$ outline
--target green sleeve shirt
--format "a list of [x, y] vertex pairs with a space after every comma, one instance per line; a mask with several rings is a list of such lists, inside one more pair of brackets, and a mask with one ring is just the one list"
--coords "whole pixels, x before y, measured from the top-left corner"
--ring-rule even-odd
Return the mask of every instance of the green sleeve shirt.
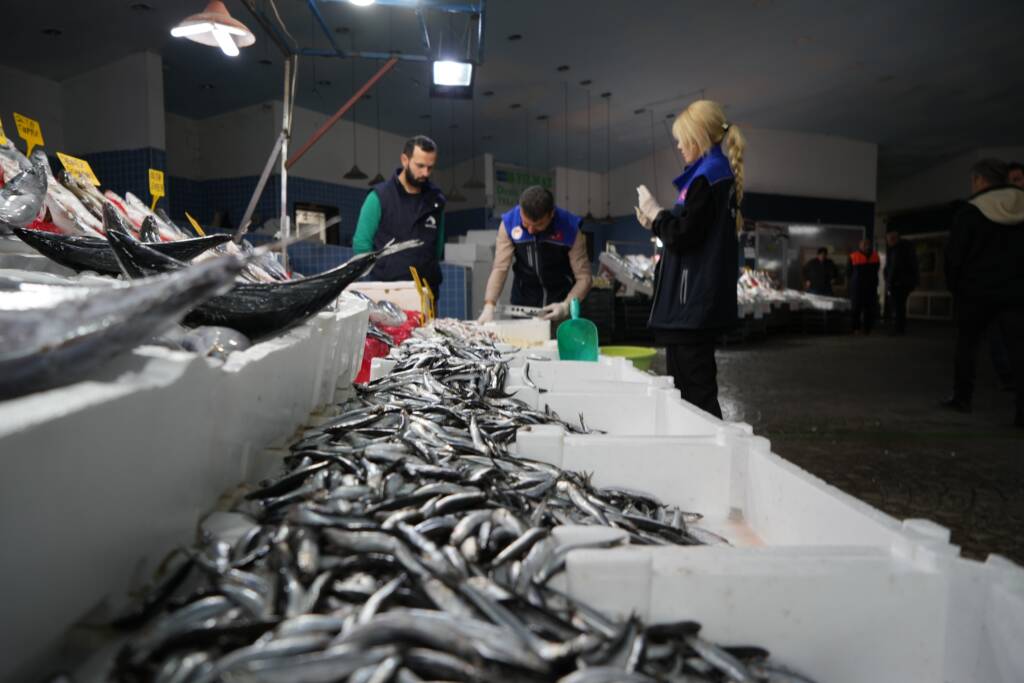
[[[353, 250], [357, 254], [373, 251], [374, 238], [379, 227], [382, 213], [380, 201], [376, 192], [370, 191], [361, 209], [353, 239]], [[438, 262], [442, 261], [444, 256], [445, 234], [445, 217], [443, 213], [438, 228], [436, 251]]]

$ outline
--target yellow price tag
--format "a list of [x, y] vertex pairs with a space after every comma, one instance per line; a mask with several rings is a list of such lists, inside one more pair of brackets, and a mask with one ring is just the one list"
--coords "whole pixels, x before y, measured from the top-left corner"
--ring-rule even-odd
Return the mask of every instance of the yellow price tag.
[[27, 146], [26, 155], [30, 155], [33, 149], [36, 145], [43, 146], [44, 142], [40, 125], [36, 120], [27, 117], [15, 112], [14, 117], [19, 136], [25, 141]]
[[7, 139], [4, 133], [3, 125], [0, 119], [0, 145], [7, 145]]
[[185, 216], [190, 223], [194, 230], [201, 236], [205, 236], [205, 233], [197, 221], [187, 212], [185, 212]]
[[164, 172], [156, 169], [149, 169], [148, 173], [150, 193], [152, 197], [152, 203], [151, 210], [155, 210], [156, 204], [159, 199], [165, 195], [164, 182]]
[[95, 175], [88, 161], [59, 152], [58, 151], [57, 156], [68, 173], [87, 181], [95, 186], [99, 186], [100, 182]]

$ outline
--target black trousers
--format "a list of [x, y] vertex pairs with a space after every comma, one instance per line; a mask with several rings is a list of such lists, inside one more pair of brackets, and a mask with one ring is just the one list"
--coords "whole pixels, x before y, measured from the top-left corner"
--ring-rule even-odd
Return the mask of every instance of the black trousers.
[[907, 301], [910, 294], [910, 290], [894, 288], [889, 293], [888, 304], [891, 308], [891, 317], [893, 324], [893, 332], [902, 334], [906, 331], [907, 311]]
[[715, 359], [715, 346], [719, 331], [695, 330], [690, 334], [674, 339], [677, 343], [666, 344], [667, 369], [683, 399], [721, 419], [722, 413], [718, 400], [717, 367]]
[[954, 396], [959, 399], [970, 401], [974, 393], [977, 357], [980, 344], [993, 323], [998, 324], [1003, 333], [1014, 382], [1018, 409], [1024, 408], [1024, 309], [1005, 307], [985, 300], [960, 299], [956, 300], [957, 328], [954, 375]]
[[851, 301], [851, 307], [853, 320], [852, 325], [853, 330], [856, 331], [863, 328], [864, 334], [869, 334], [872, 330], [877, 317], [878, 302], [876, 296], [855, 296]]

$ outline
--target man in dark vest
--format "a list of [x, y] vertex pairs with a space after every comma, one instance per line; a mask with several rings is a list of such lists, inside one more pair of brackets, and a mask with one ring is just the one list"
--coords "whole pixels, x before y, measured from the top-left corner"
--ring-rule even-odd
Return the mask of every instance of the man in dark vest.
[[583, 300], [591, 287], [592, 277], [586, 249], [586, 239], [580, 228], [581, 218], [555, 206], [551, 191], [534, 185], [523, 192], [518, 205], [503, 215], [498, 231], [494, 264], [486, 287], [484, 308], [477, 322], [493, 321], [497, 301], [501, 294], [510, 266], [514, 274], [513, 287], [510, 300], [513, 305], [543, 308], [542, 319], [557, 321], [568, 317], [569, 302], [574, 298]]
[[443, 256], [445, 237], [444, 214], [446, 199], [439, 189], [429, 181], [437, 159], [437, 147], [434, 141], [425, 136], [416, 136], [406, 141], [401, 158], [401, 166], [391, 178], [375, 186], [362, 205], [353, 242], [354, 251], [358, 254], [380, 249], [393, 240], [398, 242], [415, 239], [422, 241], [421, 246], [380, 259], [370, 274], [370, 278], [382, 281], [411, 280], [410, 266], [414, 266], [421, 277], [425, 278], [437, 298], [442, 278], [440, 263]]

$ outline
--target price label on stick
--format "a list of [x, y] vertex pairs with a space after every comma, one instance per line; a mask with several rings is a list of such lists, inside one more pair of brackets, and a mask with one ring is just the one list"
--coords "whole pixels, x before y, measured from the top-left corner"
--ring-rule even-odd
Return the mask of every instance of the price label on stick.
[[44, 142], [40, 125], [36, 120], [27, 117], [15, 112], [14, 117], [19, 136], [25, 141], [27, 146], [26, 155], [30, 155], [35, 146], [43, 146]]
[[165, 195], [164, 182], [164, 175], [163, 171], [153, 169], [149, 169], [148, 173], [149, 181], [149, 190], [152, 197], [152, 201], [151, 210], [155, 210], [156, 204], [159, 199]]
[[84, 180], [95, 186], [99, 186], [100, 182], [86, 160], [78, 158], [59, 152], [58, 151], [57, 156], [68, 173]]
[[185, 212], [185, 216], [190, 223], [193, 228], [199, 236], [205, 236], [205, 233], [197, 221], [187, 212]]
[[0, 145], [7, 145], [7, 139], [4, 133], [3, 125], [0, 119]]

